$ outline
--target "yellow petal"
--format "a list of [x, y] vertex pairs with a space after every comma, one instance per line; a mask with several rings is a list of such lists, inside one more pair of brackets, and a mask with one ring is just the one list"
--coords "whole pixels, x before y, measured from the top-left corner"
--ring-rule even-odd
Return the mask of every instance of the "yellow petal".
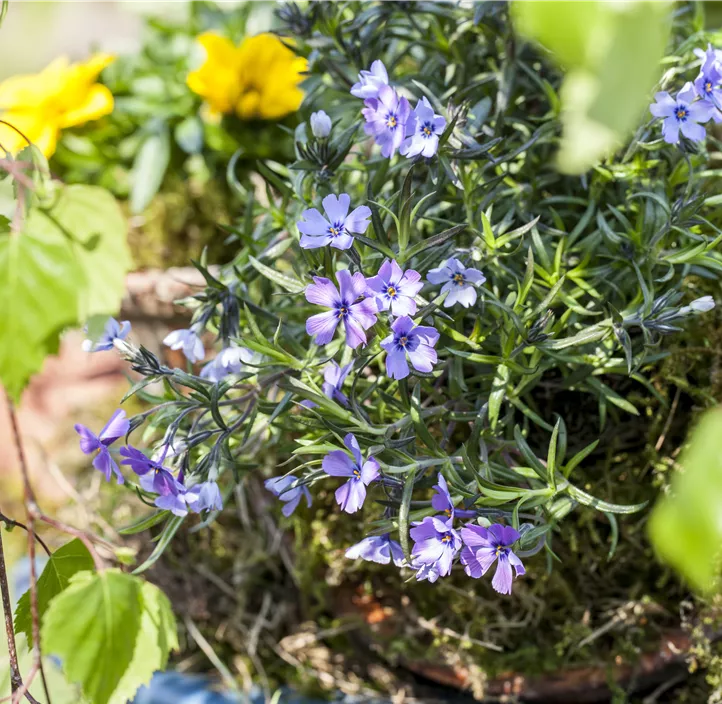
[[198, 41], [204, 48], [206, 52], [206, 60], [197, 70], [189, 73], [186, 80], [188, 87], [195, 93], [204, 99], [215, 111], [223, 113], [230, 112], [238, 99], [241, 91], [238, 69], [238, 51], [228, 39], [213, 33], [206, 33], [198, 37]]
[[261, 95], [258, 91], [252, 90], [243, 94], [236, 105], [236, 112], [241, 119], [251, 120], [261, 116], [260, 111]]
[[50, 156], [55, 150], [58, 128], [47, 122], [39, 112], [20, 111], [3, 113], [0, 118], [10, 125], [0, 123], [0, 146], [12, 154], [16, 154], [28, 145], [28, 141], [38, 147], [46, 156]]
[[99, 84], [93, 84], [85, 93], [84, 101], [61, 114], [59, 118], [59, 127], [65, 128], [83, 124], [88, 121], [95, 120], [112, 112], [114, 105], [113, 96], [111, 92], [106, 86]]

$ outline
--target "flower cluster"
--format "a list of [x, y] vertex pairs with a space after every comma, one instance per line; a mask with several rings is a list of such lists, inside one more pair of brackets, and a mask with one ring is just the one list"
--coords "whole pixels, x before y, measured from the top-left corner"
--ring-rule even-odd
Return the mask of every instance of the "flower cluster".
[[697, 52], [703, 60], [699, 75], [694, 82], [687, 82], [674, 98], [666, 91], [655, 93], [655, 103], [650, 105], [650, 112], [656, 117], [663, 119], [662, 132], [665, 142], [672, 144], [680, 143], [680, 134], [693, 142], [702, 142], [706, 137], [706, 131], [702, 125], [711, 119], [716, 123], [722, 122], [722, 63], [717, 51], [710, 44], [706, 52]]
[[381, 152], [384, 157], [392, 157], [397, 150], [409, 159], [420, 155], [427, 158], [433, 157], [438, 150], [439, 139], [446, 127], [446, 120], [443, 116], [436, 114], [425, 95], [419, 101], [412, 112], [408, 99], [399, 95], [397, 91], [390, 85], [386, 68], [380, 60], [375, 60], [369, 71], [364, 70], [359, 73], [359, 80], [351, 89], [352, 95], [364, 99], [364, 108], [362, 112], [365, 122], [364, 130], [381, 148]]

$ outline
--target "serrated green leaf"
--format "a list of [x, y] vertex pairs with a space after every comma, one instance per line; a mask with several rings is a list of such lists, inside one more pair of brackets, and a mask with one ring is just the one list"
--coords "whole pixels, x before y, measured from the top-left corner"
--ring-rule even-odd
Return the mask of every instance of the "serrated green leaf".
[[[74, 539], [54, 552], [45, 566], [37, 582], [37, 596], [38, 614], [41, 625], [45, 613], [51, 600], [65, 589], [68, 585], [72, 576], [79, 572], [92, 570], [94, 565], [92, 557], [83, 543], [78, 539]], [[15, 633], [25, 633], [28, 643], [32, 646], [33, 641], [30, 602], [30, 594], [28, 590], [19, 598], [15, 612]]]

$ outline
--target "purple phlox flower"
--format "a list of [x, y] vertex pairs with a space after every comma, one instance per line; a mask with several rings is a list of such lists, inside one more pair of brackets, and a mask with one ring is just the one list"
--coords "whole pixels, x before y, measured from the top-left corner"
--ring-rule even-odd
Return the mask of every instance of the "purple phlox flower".
[[109, 351], [114, 348], [115, 339], [124, 340], [130, 332], [131, 326], [130, 321], [124, 321], [120, 323], [110, 316], [105, 324], [103, 332], [99, 338], [95, 341], [88, 339], [84, 340], [82, 344], [82, 349], [87, 352]]
[[465, 267], [458, 259], [452, 257], [439, 267], [429, 271], [427, 277], [428, 281], [434, 284], [443, 284], [440, 293], [447, 293], [444, 303], [444, 307], [450, 307], [456, 303], [460, 303], [463, 307], [467, 308], [475, 303], [477, 299], [476, 287], [484, 283], [487, 279], [479, 270]]
[[227, 376], [233, 374], [239, 374], [246, 370], [245, 365], [254, 365], [259, 363], [262, 358], [261, 354], [243, 347], [233, 346], [229, 346], [220, 351], [213, 360], [208, 363], [201, 369], [200, 376], [205, 379], [217, 383]]
[[345, 380], [353, 367], [353, 360], [341, 368], [335, 361], [331, 361], [326, 366], [324, 370], [324, 381], [321, 388], [328, 398], [335, 400], [344, 406], [348, 406], [348, 399], [341, 390]]
[[439, 338], [439, 334], [435, 328], [428, 326], [415, 326], [410, 317], [402, 316], [394, 321], [391, 326], [392, 334], [382, 341], [381, 346], [387, 351], [386, 362], [387, 374], [394, 379], [404, 379], [410, 374], [407, 358], [416, 370], [423, 372], [430, 372], [437, 361], [437, 354], [434, 347]]
[[364, 276], [359, 271], [353, 275], [347, 270], [342, 270], [337, 273], [340, 292], [329, 279], [314, 276], [314, 282], [306, 288], [305, 296], [309, 302], [331, 308], [329, 312], [313, 315], [306, 322], [306, 332], [313, 337], [316, 345], [324, 345], [332, 341], [337, 325], [343, 321], [346, 337], [346, 344], [353, 349], [367, 342], [365, 331], [374, 325], [376, 321], [377, 306], [373, 298], [356, 301], [366, 292], [366, 282]]
[[445, 520], [439, 517], [426, 517], [423, 521], [414, 525], [410, 531], [410, 536], [415, 542], [412, 551], [412, 560], [420, 565], [432, 565], [441, 577], [450, 574], [453, 560], [461, 547], [462, 541], [457, 531], [453, 529], [451, 519]]
[[349, 213], [350, 203], [350, 196], [343, 192], [338, 197], [332, 194], [325, 197], [322, 202], [325, 217], [315, 208], [305, 210], [302, 214], [303, 220], [298, 222], [297, 226], [302, 235], [300, 239], [300, 247], [307, 249], [319, 248], [328, 245], [341, 250], [349, 249], [353, 244], [353, 234], [363, 234], [367, 229], [371, 212], [369, 206], [359, 206]]
[[423, 286], [420, 274], [414, 270], [403, 271], [395, 260], [386, 260], [381, 266], [376, 276], [367, 279], [368, 295], [375, 297], [378, 310], [390, 310], [394, 316], [412, 315], [416, 314], [417, 306], [414, 298]]
[[195, 485], [186, 490], [185, 495], [185, 500], [191, 510], [197, 513], [214, 510], [220, 511], [223, 507], [222, 497], [218, 486], [215, 481], [207, 481]]
[[366, 486], [379, 477], [379, 466], [375, 458], [369, 457], [364, 463], [358, 442], [353, 434], [349, 433], [344, 437], [344, 444], [352, 454], [352, 458], [342, 450], [331, 451], [322, 461], [322, 468], [325, 473], [331, 476], [342, 477], [349, 477], [348, 481], [341, 485], [335, 492], [336, 500], [342, 510], [348, 513], [354, 513], [362, 507], [366, 497]]
[[364, 129], [367, 135], [373, 136], [377, 144], [382, 147], [381, 152], [384, 157], [391, 157], [402, 144], [407, 132], [412, 133], [415, 128], [416, 119], [406, 98], [398, 96], [395, 90], [387, 85], [383, 85], [379, 89], [377, 97], [367, 99], [362, 113], [366, 122]]
[[163, 466], [164, 455], [158, 460], [151, 459], [138, 449], [131, 446], [127, 446], [120, 449], [120, 454], [125, 458], [121, 464], [129, 466], [140, 478], [139, 483], [144, 490], [158, 494], [162, 496], [177, 495], [185, 492], [185, 487], [175, 479], [169, 470]]
[[110, 454], [109, 446], [121, 437], [125, 436], [129, 430], [129, 423], [124, 410], [119, 409], [115, 411], [109, 420], [97, 436], [83, 424], [75, 424], [74, 428], [80, 437], [80, 448], [85, 455], [96, 453], [91, 465], [104, 474], [107, 481], [111, 480], [111, 473], [115, 473], [118, 484], [124, 484], [124, 478], [115, 460]]
[[422, 96], [414, 110], [415, 118], [412, 131], [407, 124], [407, 136], [399, 150], [401, 154], [410, 158], [420, 155], [427, 158], [434, 156], [438, 150], [439, 138], [443, 133], [446, 126], [446, 119], [442, 116], [435, 114], [427, 98]]
[[310, 117], [310, 125], [313, 136], [319, 139], [324, 139], [328, 138], [332, 127], [332, 123], [331, 119], [325, 111], [319, 109], [319, 111], [312, 113]]
[[375, 60], [371, 65], [370, 70], [361, 70], [358, 77], [360, 81], [353, 85], [350, 92], [356, 97], [364, 99], [377, 97], [380, 87], [388, 84], [388, 74], [386, 68], [381, 60]]
[[440, 575], [440, 573], [436, 565], [432, 564], [425, 564], [414, 561], [411, 566], [413, 568], [417, 570], [415, 577], [417, 581], [428, 581], [432, 583], [436, 582]]
[[702, 101], [707, 103], [710, 111], [710, 115], [716, 123], [722, 122], [722, 87], [720, 83], [722, 79], [722, 69], [715, 50], [710, 44], [706, 53], [704, 62], [701, 68], [700, 73], [694, 82], [694, 87], [697, 94]]
[[192, 364], [203, 360], [205, 356], [205, 352], [203, 344], [200, 338], [196, 327], [193, 326], [189, 329], [183, 329], [175, 330], [168, 334], [163, 340], [163, 344], [174, 350], [182, 349], [184, 355]]
[[345, 556], [350, 559], [361, 559], [382, 564], [389, 564], [392, 560], [395, 565], [399, 567], [403, 565], [405, 560], [402, 548], [399, 543], [391, 539], [389, 533], [379, 536], [369, 536], [347, 549]]
[[710, 117], [710, 113], [713, 106], [706, 101], [693, 102], [695, 95], [693, 85], [688, 82], [678, 94], [676, 98], [672, 98], [666, 91], [655, 93], [655, 103], [650, 105], [650, 112], [656, 117], [664, 118], [662, 129], [664, 141], [670, 144], [678, 143], [680, 130], [685, 137], [695, 142], [705, 140], [706, 132], [700, 123], [706, 122]]
[[525, 575], [525, 570], [519, 557], [511, 550], [511, 546], [519, 539], [520, 535], [515, 529], [499, 524], [492, 524], [488, 529], [474, 524], [468, 524], [461, 529], [461, 536], [466, 546], [462, 552], [461, 560], [465, 567], [466, 574], [474, 578], [478, 578], [487, 572], [494, 563], [498, 561], [496, 572], [492, 580], [492, 587], [498, 592], [504, 594], [511, 594], [513, 578], [512, 565], [517, 576]]
[[435, 493], [432, 498], [432, 507], [437, 510], [445, 514], [447, 518], [467, 518], [476, 516], [476, 511], [456, 509], [449, 491], [447, 483], [443, 475], [439, 472], [437, 485], [434, 485]]
[[280, 500], [285, 503], [282, 512], [286, 517], [290, 516], [296, 509], [300, 501], [302, 496], [305, 496], [307, 505], [309, 508], [312, 502], [312, 498], [307, 486], [292, 486], [297, 482], [297, 478], [292, 476], [279, 476], [266, 480], [264, 483], [265, 488], [275, 495]]

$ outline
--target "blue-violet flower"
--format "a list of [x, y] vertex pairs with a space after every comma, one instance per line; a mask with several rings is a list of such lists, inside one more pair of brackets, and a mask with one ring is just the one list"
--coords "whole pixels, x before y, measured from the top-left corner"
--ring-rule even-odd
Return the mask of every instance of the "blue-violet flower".
[[479, 270], [465, 267], [458, 259], [452, 257], [439, 267], [429, 271], [427, 277], [428, 281], [434, 284], [443, 284], [440, 294], [447, 293], [444, 303], [444, 307], [450, 307], [456, 303], [460, 303], [463, 307], [467, 308], [475, 303], [477, 299], [476, 287], [484, 283], [487, 279]]
[[381, 152], [384, 157], [391, 157], [402, 144], [407, 132], [413, 132], [415, 124], [415, 117], [406, 98], [398, 96], [395, 90], [387, 85], [382, 85], [379, 90], [378, 97], [365, 100], [365, 108], [361, 111], [366, 121], [364, 128], [367, 135], [373, 136], [377, 144], [382, 147]]
[[310, 507], [312, 503], [312, 498], [307, 486], [292, 486], [298, 481], [296, 477], [292, 476], [279, 476], [268, 479], [264, 483], [265, 488], [272, 493], [281, 501], [285, 503], [282, 513], [287, 517], [294, 513], [300, 502], [302, 496], [306, 498], [307, 507]]
[[368, 295], [375, 297], [377, 306], [379, 311], [390, 309], [394, 316], [412, 315], [416, 314], [417, 306], [414, 298], [423, 286], [420, 274], [414, 270], [403, 271], [395, 260], [386, 260], [381, 266], [376, 276], [367, 279]]
[[82, 349], [87, 352], [108, 351], [114, 349], [114, 343], [115, 339], [124, 340], [131, 330], [131, 325], [129, 321], [124, 321], [120, 323], [110, 316], [105, 324], [103, 332], [99, 338], [95, 341], [88, 339], [84, 340], [82, 344]]
[[461, 547], [462, 541], [457, 531], [453, 529], [451, 519], [445, 521], [438, 517], [427, 517], [410, 529], [410, 536], [415, 542], [411, 553], [415, 563], [433, 566], [440, 576], [450, 575], [453, 559]]
[[437, 361], [437, 354], [434, 348], [439, 338], [439, 333], [435, 328], [428, 326], [415, 326], [410, 317], [402, 316], [394, 321], [391, 326], [392, 334], [382, 341], [381, 346], [387, 351], [386, 362], [387, 374], [394, 379], [402, 379], [407, 377], [410, 372], [407, 357], [415, 369], [422, 372], [431, 372], [434, 365]]
[[389, 533], [379, 536], [370, 536], [365, 538], [358, 543], [348, 548], [344, 556], [350, 559], [361, 559], [382, 564], [389, 564], [392, 560], [395, 565], [399, 567], [403, 565], [405, 560], [402, 548], [399, 543], [391, 539]]
[[163, 344], [174, 350], [182, 349], [184, 355], [192, 364], [203, 360], [205, 356], [205, 349], [196, 329], [193, 325], [190, 329], [181, 329], [173, 331], [164, 338]]
[[687, 138], [696, 142], [704, 140], [706, 136], [706, 131], [700, 123], [706, 122], [710, 117], [711, 105], [706, 101], [693, 102], [695, 95], [692, 83], [686, 83], [675, 99], [671, 97], [669, 93], [663, 91], [655, 94], [655, 103], [650, 105], [650, 111], [654, 116], [663, 118], [662, 132], [664, 141], [670, 144], [678, 143], [680, 131]]
[[322, 469], [328, 475], [338, 477], [349, 477], [348, 481], [341, 485], [335, 492], [336, 500], [342, 510], [348, 513], [354, 513], [362, 507], [366, 497], [366, 486], [379, 477], [379, 466], [375, 458], [369, 457], [364, 463], [358, 442], [353, 434], [349, 433], [344, 437], [344, 444], [352, 454], [353, 458], [349, 457], [347, 453], [341, 450], [333, 450], [322, 460]]
[[358, 74], [359, 82], [353, 85], [350, 91], [353, 96], [364, 99], [377, 98], [380, 86], [388, 85], [388, 74], [384, 64], [381, 60], [375, 60], [371, 65], [370, 70], [363, 70]]
[[111, 444], [128, 433], [129, 429], [129, 423], [124, 410], [119, 409], [114, 412], [110, 419], [97, 436], [83, 424], [75, 424], [74, 429], [80, 436], [80, 447], [83, 453], [87, 455], [97, 453], [92, 462], [92, 466], [104, 474], [107, 481], [111, 480], [111, 472], [116, 474], [118, 484], [124, 484], [124, 478], [115, 460], [108, 449]]
[[422, 96], [414, 110], [415, 118], [414, 131], [407, 130], [407, 136], [399, 150], [401, 154], [410, 158], [420, 155], [427, 158], [434, 156], [438, 150], [439, 138], [443, 133], [446, 126], [446, 119], [442, 116], [435, 114], [427, 98]]
[[326, 218], [316, 208], [304, 210], [301, 216], [305, 219], [298, 222], [297, 226], [302, 235], [300, 239], [300, 247], [307, 249], [319, 248], [328, 245], [340, 250], [349, 249], [353, 244], [353, 234], [363, 234], [367, 229], [371, 212], [369, 206], [358, 206], [349, 215], [350, 195], [343, 193], [338, 197], [332, 194], [325, 197], [322, 202]]
[[461, 561], [465, 566], [466, 573], [473, 578], [479, 578], [489, 570], [494, 563], [498, 561], [497, 568], [492, 581], [492, 587], [498, 592], [504, 594], [511, 594], [513, 577], [512, 572], [512, 565], [517, 577], [526, 573], [520, 558], [511, 550], [511, 546], [519, 539], [520, 535], [515, 529], [499, 524], [492, 524], [488, 529], [474, 524], [468, 524], [461, 529], [461, 536], [466, 546], [461, 555]]

